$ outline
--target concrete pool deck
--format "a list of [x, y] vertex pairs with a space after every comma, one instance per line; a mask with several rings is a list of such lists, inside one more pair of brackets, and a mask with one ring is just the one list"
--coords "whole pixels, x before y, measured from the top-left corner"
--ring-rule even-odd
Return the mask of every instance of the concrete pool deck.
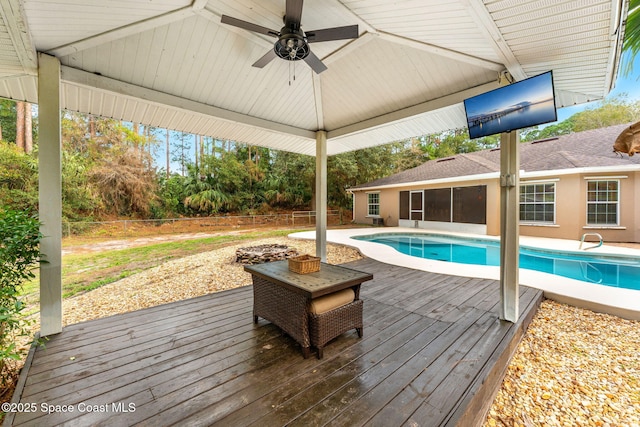
[[[499, 237], [421, 229], [397, 227], [338, 229], [327, 231], [327, 241], [356, 248], [365, 256], [386, 263], [414, 269], [452, 275], [483, 278], [499, 280], [499, 267], [455, 263], [425, 259], [403, 254], [386, 245], [352, 239], [357, 236], [391, 233], [413, 233], [446, 235], [499, 241]], [[627, 319], [640, 320], [640, 291], [595, 284], [531, 270], [519, 269], [519, 284], [541, 289], [547, 298], [591, 310], [615, 315]], [[640, 257], [640, 250], [622, 247], [604, 245], [598, 248], [585, 250], [579, 250], [580, 241], [520, 236], [520, 244], [527, 247], [585, 254], [602, 254]], [[315, 240], [315, 231], [294, 233], [288, 236], [295, 239]], [[585, 247], [593, 246], [593, 243], [584, 243]]]

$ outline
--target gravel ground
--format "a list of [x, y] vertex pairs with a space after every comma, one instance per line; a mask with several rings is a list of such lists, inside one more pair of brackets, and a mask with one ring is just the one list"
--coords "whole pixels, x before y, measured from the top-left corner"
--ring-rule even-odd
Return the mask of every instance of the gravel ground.
[[522, 340], [509, 366], [502, 386], [490, 410], [485, 426], [526, 426], [604, 426], [609, 427], [640, 426], [640, 322], [627, 320], [545, 300]]
[[[252, 241], [174, 260], [110, 284], [103, 286], [92, 291], [63, 301], [64, 325], [131, 311], [251, 284], [251, 276], [243, 270], [243, 265], [235, 263], [235, 250], [240, 247], [279, 243], [296, 248], [300, 254], [315, 254], [315, 242], [297, 240], [280, 237]], [[361, 258], [358, 251], [346, 247], [327, 244], [327, 262], [333, 264], [348, 262]], [[176, 278], [185, 286], [177, 286]]]
[[[489, 412], [485, 426], [525, 427], [542, 426], [619, 426], [640, 427], [640, 322], [626, 320], [573, 307], [547, 300], [543, 303], [518, 348], [509, 366], [502, 386]], [[283, 238], [271, 238], [229, 247], [168, 262], [160, 266], [64, 301], [64, 323], [68, 324], [125, 312], [250, 284], [250, 277], [235, 261], [235, 248], [270, 243], [286, 244], [297, 248], [300, 253], [315, 253], [315, 243]], [[356, 250], [328, 244], [328, 263], [342, 263], [361, 258]], [[180, 277], [180, 282], [187, 286], [176, 286], [176, 277]]]

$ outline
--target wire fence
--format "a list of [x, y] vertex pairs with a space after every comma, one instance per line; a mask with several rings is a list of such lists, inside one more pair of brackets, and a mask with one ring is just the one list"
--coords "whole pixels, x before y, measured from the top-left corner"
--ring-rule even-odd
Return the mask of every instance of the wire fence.
[[[234, 229], [267, 227], [272, 226], [295, 227], [309, 227], [315, 225], [316, 211], [294, 211], [289, 213], [252, 215], [237, 215], [202, 217], [141, 220], [92, 221], [74, 222], [63, 222], [63, 236], [83, 235], [89, 237], [119, 237], [147, 235], [170, 234], [193, 232], [204, 232]], [[332, 225], [341, 225], [345, 223], [345, 210], [327, 210], [327, 224]]]

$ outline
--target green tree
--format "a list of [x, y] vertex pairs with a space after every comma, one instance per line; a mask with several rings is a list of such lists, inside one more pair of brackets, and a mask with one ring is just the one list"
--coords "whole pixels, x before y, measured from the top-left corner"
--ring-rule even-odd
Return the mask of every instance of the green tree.
[[521, 138], [522, 142], [531, 141], [564, 135], [575, 132], [579, 132], [594, 129], [633, 122], [640, 119], [640, 101], [631, 102], [627, 98], [626, 93], [612, 98], [601, 101], [561, 122], [547, 126], [541, 129], [538, 126], [526, 129], [521, 132]]
[[187, 178], [177, 174], [171, 174], [168, 178], [165, 170], [161, 170], [157, 172], [157, 199], [153, 201], [150, 208], [152, 217], [157, 218], [163, 218], [172, 217], [178, 215], [183, 215], [188, 212], [184, 204], [184, 200], [187, 196], [185, 189], [186, 185], [185, 182]]
[[355, 152], [345, 152], [328, 158], [327, 169], [332, 172], [327, 174], [327, 185], [328, 189], [327, 200], [329, 206], [348, 208], [352, 205], [352, 197], [347, 193], [347, 189], [358, 183], [358, 165]]
[[207, 173], [201, 173], [192, 163], [188, 167], [188, 172], [185, 182], [185, 193], [184, 206], [200, 214], [209, 214], [223, 212], [242, 212], [250, 208], [251, 203], [256, 197], [247, 186], [251, 179], [250, 175], [251, 171], [238, 157], [236, 152], [224, 152], [219, 155], [205, 155], [201, 160], [203, 168]]
[[229, 206], [230, 199], [224, 192], [220, 190], [219, 182], [210, 174], [203, 175], [202, 177], [194, 165], [188, 165], [188, 173], [184, 180], [185, 190], [184, 205], [197, 213], [210, 214], [217, 213], [222, 211]]
[[555, 124], [547, 126], [541, 129], [537, 126], [525, 129], [521, 131], [521, 141], [523, 142], [539, 140], [568, 134], [574, 132], [575, 124], [572, 116], [571, 118]]
[[595, 107], [588, 108], [580, 112], [575, 114], [570, 118], [574, 125], [573, 132], [581, 132], [587, 130], [596, 129], [614, 125], [628, 123], [640, 119], [640, 102], [631, 103], [626, 99], [626, 95], [622, 95], [597, 103]]
[[427, 148], [430, 138], [429, 134], [415, 138], [412, 138], [408, 141], [391, 144], [391, 148], [394, 154], [394, 167], [397, 172], [416, 167], [430, 159]]
[[381, 177], [390, 175], [398, 171], [396, 161], [397, 155], [392, 144], [386, 144], [359, 150], [354, 152], [354, 158], [357, 168], [356, 179], [358, 183], [366, 182], [377, 179]]
[[62, 210], [63, 218], [70, 221], [77, 221], [91, 219], [95, 215], [100, 213], [97, 210], [100, 205], [99, 196], [97, 193], [97, 189], [93, 184], [89, 182], [89, 172], [91, 160], [79, 153], [68, 150], [63, 150], [62, 155]]
[[457, 154], [473, 152], [485, 148], [485, 145], [478, 139], [470, 140], [466, 129], [460, 130], [461, 129], [441, 133], [433, 140], [427, 149], [430, 158], [439, 158], [452, 156]]
[[63, 183], [63, 214], [67, 219], [76, 220], [93, 216], [100, 217], [119, 215], [142, 217], [149, 217], [156, 196], [155, 192], [157, 182], [151, 158], [146, 149], [149, 143], [145, 136], [116, 120], [75, 113], [65, 112], [62, 119], [63, 157], [62, 179]]
[[15, 143], [16, 137], [16, 119], [17, 121], [16, 105], [15, 101], [0, 98], [0, 140], [7, 141]]
[[62, 136], [63, 150], [90, 157], [91, 153], [89, 153], [90, 147], [90, 143], [96, 136], [96, 129], [95, 118], [91, 116], [79, 113], [71, 112], [63, 110], [61, 118], [61, 132]]
[[18, 149], [14, 143], [0, 142], [0, 207], [5, 206], [10, 206], [14, 209], [22, 211], [32, 211], [37, 209], [38, 203], [38, 195], [37, 191], [38, 183], [38, 166], [36, 158], [31, 154], [24, 153], [24, 151]]
[[314, 193], [315, 173], [315, 159], [310, 156], [282, 151], [276, 151], [273, 155], [272, 165], [270, 171], [264, 178], [264, 196], [267, 203], [274, 208], [301, 209], [308, 209]]
[[180, 165], [180, 171], [183, 176], [187, 174], [187, 166], [190, 162], [189, 154], [191, 149], [191, 138], [189, 134], [184, 132], [174, 132], [173, 134], [175, 142], [171, 150], [171, 161], [178, 162]]
[[243, 161], [247, 174], [248, 181], [246, 185], [248, 197], [248, 206], [251, 211], [261, 207], [265, 203], [264, 192], [264, 179], [267, 173], [269, 173], [271, 166], [271, 150], [267, 148], [245, 145], [237, 147], [236, 156], [239, 161]]

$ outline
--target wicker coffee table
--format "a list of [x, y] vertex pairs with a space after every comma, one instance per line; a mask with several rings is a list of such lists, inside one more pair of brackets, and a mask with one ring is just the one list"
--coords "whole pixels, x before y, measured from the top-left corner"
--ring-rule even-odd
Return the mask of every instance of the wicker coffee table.
[[[277, 325], [301, 345], [304, 358], [310, 355], [312, 346], [318, 350], [318, 358], [322, 357], [324, 345], [333, 338], [353, 328], [357, 329], [359, 336], [362, 336], [362, 313], [363, 303], [359, 298], [360, 284], [373, 278], [371, 274], [339, 266], [321, 263], [320, 271], [306, 274], [298, 274], [289, 270], [287, 260], [261, 264], [244, 266], [245, 270], [253, 275], [254, 305], [253, 314], [255, 323], [261, 317]], [[310, 306], [313, 299], [348, 288], [353, 288], [355, 295], [355, 301], [320, 315], [311, 315]]]

